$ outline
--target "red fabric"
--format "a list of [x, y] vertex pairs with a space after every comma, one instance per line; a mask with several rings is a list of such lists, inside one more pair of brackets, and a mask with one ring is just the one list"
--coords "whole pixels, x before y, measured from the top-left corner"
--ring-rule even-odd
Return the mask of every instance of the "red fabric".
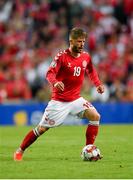
[[8, 94], [8, 98], [13, 99], [23, 98], [28, 100], [29, 99], [31, 98], [31, 91], [25, 82], [26, 81], [20, 80], [15, 80], [13, 81], [8, 81], [6, 85], [7, 92]]
[[80, 97], [80, 92], [84, 77], [85, 71], [89, 77], [93, 82], [95, 85], [96, 86], [100, 85], [101, 83], [99, 79], [96, 71], [92, 64], [91, 59], [88, 53], [84, 52], [83, 52], [79, 55], [81, 56], [76, 58], [72, 56], [71, 55], [69, 50], [67, 50], [65, 51], [57, 54], [57, 55], [53, 61], [47, 73], [46, 77], [47, 79], [52, 85], [58, 81], [62, 81], [64, 84], [65, 88], [63, 92], [59, 92], [56, 88], [53, 88], [52, 97], [52, 99], [62, 101], [72, 101]]
[[90, 51], [95, 50], [96, 46], [96, 37], [94, 33], [90, 33], [88, 41], [89, 49], [92, 50]]
[[98, 130], [99, 126], [89, 125], [91, 124], [89, 124], [86, 130], [86, 145], [90, 144], [94, 144], [96, 138], [98, 133]]
[[34, 133], [32, 129], [25, 137], [21, 145], [20, 146], [20, 147], [23, 151], [28, 147], [34, 142], [36, 142], [34, 141], [38, 138], [37, 137]]
[[5, 80], [5, 76], [4, 71], [0, 70], [0, 83], [2, 81], [3, 82]]
[[133, 0], [124, 0], [124, 5], [126, 14], [129, 15], [133, 12]]

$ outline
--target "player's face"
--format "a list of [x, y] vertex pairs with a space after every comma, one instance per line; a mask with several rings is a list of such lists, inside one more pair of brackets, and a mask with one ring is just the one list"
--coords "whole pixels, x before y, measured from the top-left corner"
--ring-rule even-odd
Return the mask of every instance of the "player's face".
[[71, 48], [74, 53], [81, 53], [83, 50], [85, 42], [85, 38], [80, 38], [76, 39], [72, 39], [70, 43], [71, 44]]

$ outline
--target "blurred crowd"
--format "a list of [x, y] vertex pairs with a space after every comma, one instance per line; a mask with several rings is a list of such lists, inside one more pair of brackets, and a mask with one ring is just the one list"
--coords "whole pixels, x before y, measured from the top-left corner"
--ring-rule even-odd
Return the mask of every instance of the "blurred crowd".
[[65, 49], [69, 46], [68, 39], [69, 30], [74, 27], [80, 27], [88, 32], [87, 42], [84, 48], [92, 55], [92, 60], [98, 72], [100, 78], [105, 85], [105, 92], [103, 95], [99, 95], [96, 91], [96, 89], [86, 76], [83, 86], [82, 93], [83, 96], [92, 101], [99, 101], [103, 102], [112, 101], [133, 102], [133, 0], [0, 0], [0, 103], [11, 101], [29, 100], [46, 101], [50, 99], [51, 90], [45, 77], [48, 68], [53, 58], [58, 51]]

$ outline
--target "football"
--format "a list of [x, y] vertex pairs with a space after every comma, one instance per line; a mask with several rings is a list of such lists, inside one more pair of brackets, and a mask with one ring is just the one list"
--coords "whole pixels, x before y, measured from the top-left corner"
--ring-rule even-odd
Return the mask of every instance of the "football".
[[98, 161], [96, 160], [101, 159], [100, 151], [95, 145], [89, 144], [90, 145], [86, 145], [82, 150], [81, 155], [82, 160], [87, 161]]

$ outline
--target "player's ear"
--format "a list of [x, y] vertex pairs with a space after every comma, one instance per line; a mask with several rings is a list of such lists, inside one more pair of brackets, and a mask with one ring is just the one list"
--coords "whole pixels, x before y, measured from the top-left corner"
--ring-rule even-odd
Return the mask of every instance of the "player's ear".
[[72, 44], [73, 40], [72, 42], [72, 39], [69, 39], [69, 43]]
[[72, 45], [74, 43], [74, 39], [69, 39], [69, 41]]

